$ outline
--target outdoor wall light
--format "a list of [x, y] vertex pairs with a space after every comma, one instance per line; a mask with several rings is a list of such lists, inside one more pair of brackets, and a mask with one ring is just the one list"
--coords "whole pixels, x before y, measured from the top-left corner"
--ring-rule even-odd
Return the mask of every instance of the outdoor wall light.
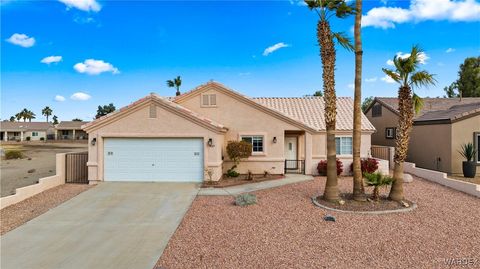
[[213, 139], [211, 138], [209, 138], [207, 143], [209, 147], [214, 147], [213, 143]]
[[277, 143], [277, 138], [275, 137], [273, 137], [273, 143]]
[[91, 141], [91, 145], [94, 146], [95, 146], [96, 142], [96, 138], [93, 138]]

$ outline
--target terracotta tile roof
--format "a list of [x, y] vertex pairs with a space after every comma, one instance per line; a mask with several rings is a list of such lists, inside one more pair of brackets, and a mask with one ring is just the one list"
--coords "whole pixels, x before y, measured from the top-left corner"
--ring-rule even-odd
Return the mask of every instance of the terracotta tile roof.
[[[424, 105], [422, 109], [414, 118], [419, 118], [424, 114], [431, 111], [447, 110], [454, 106], [459, 105], [476, 103], [480, 103], [480, 98], [474, 97], [469, 97], [460, 99], [461, 98], [422, 98]], [[392, 110], [398, 112], [398, 99], [390, 97], [376, 97], [375, 99]]]
[[151, 94], [136, 101], [130, 104], [112, 112], [93, 121], [83, 125], [82, 128], [83, 129], [87, 128], [93, 125], [95, 125], [124, 111], [139, 104], [151, 99], [154, 99], [163, 103], [170, 106], [175, 109], [194, 118], [212, 126], [213, 127], [222, 131], [228, 130], [228, 128], [223, 125], [194, 112], [175, 103], [174, 103], [167, 98], [162, 97], [155, 93], [151, 93]]
[[58, 129], [69, 130], [73, 130], [73, 129], [77, 130], [82, 128], [81, 127], [85, 124], [89, 122], [81, 121], [62, 121], [55, 127]]
[[469, 116], [480, 113], [480, 101], [477, 103], [471, 103], [467, 104], [455, 105], [445, 110], [428, 111], [419, 117], [415, 119], [415, 122], [436, 121], [455, 121], [463, 118]]
[[4, 121], [0, 122], [0, 130], [5, 131], [26, 131], [31, 130], [40, 131], [47, 130], [54, 127], [51, 123], [43, 122], [15, 122]]
[[[324, 101], [323, 97], [293, 97], [289, 98], [273, 97], [263, 97], [259, 98], [251, 98], [255, 101], [265, 106], [275, 110], [309, 126], [317, 130], [326, 131], [324, 115]], [[347, 130], [349, 131], [353, 129], [353, 100], [348, 97], [337, 98], [337, 115], [336, 130]], [[366, 116], [362, 114], [362, 130], [375, 130], [374, 126], [370, 123]]]

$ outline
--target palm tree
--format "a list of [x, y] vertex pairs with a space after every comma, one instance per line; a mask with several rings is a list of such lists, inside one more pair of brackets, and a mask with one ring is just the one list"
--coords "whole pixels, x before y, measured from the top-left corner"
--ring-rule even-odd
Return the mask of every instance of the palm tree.
[[58, 118], [55, 114], [52, 118], [53, 123], [54, 125], [58, 124]]
[[25, 107], [20, 113], [21, 117], [25, 123], [26, 121], [27, 118], [28, 120], [28, 115], [29, 109], [28, 111]]
[[31, 120], [36, 118], [36, 114], [33, 112], [29, 110], [26, 112], [26, 117], [29, 121], [30, 123], [31, 121]]
[[355, 77], [353, 121], [353, 199], [359, 201], [365, 201], [366, 199], [361, 168], [360, 149], [361, 151], [361, 117], [362, 113], [361, 106], [362, 66], [362, 56], [363, 52], [362, 50], [361, 29], [362, 7], [362, 0], [356, 0], [354, 33], [355, 45]]
[[348, 38], [342, 33], [335, 33], [331, 31], [329, 19], [334, 15], [339, 18], [344, 18], [354, 13], [354, 8], [348, 5], [342, 0], [306, 0], [305, 2], [310, 10], [314, 10], [319, 16], [317, 24], [317, 40], [320, 47], [320, 53], [322, 65], [323, 90], [325, 103], [325, 117], [327, 136], [327, 179], [323, 199], [330, 201], [335, 201], [339, 200], [339, 194], [337, 178], [336, 163], [336, 148], [335, 139], [336, 117], [335, 69], [336, 53], [334, 39], [343, 47], [350, 50], [354, 49]]
[[52, 112], [53, 112], [51, 108], [48, 107], [50, 106], [46, 106], [43, 110], [42, 108], [42, 115], [46, 117], [46, 121], [48, 122], [48, 119], [51, 114], [52, 116]]
[[417, 46], [413, 46], [410, 53], [410, 56], [403, 58], [396, 56], [393, 59], [395, 70], [383, 68], [384, 73], [400, 85], [398, 93], [398, 106], [399, 116], [394, 159], [394, 179], [392, 187], [390, 191], [389, 198], [396, 201], [402, 201], [404, 196], [403, 189], [403, 165], [407, 155], [410, 135], [413, 123], [414, 114], [420, 103], [417, 100], [414, 105], [414, 99], [412, 93], [412, 87], [417, 87], [434, 85], [436, 81], [433, 75], [424, 70], [418, 71], [421, 57], [423, 51]]
[[181, 77], [179, 76], [178, 76], [172, 80], [167, 80], [166, 82], [168, 87], [175, 87], [176, 89], [176, 96], [179, 96], [181, 94], [179, 89], [182, 83]]
[[21, 120], [23, 116], [21, 112], [17, 113], [16, 112], [15, 116], [14, 116], [17, 121], [20, 121]]

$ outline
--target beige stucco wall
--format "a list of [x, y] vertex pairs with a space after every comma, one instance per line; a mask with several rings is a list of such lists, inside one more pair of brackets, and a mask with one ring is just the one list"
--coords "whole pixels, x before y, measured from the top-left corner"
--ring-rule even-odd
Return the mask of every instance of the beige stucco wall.
[[[451, 171], [448, 173], [457, 174], [463, 174], [462, 169], [462, 163], [465, 159], [462, 157], [458, 151], [461, 149], [461, 145], [465, 143], [474, 143], [474, 132], [480, 132], [480, 115], [479, 115], [459, 121], [452, 124], [452, 142], [451, 149], [452, 147], [451, 156]], [[480, 164], [477, 168], [477, 175], [480, 175]]]
[[389, 139], [385, 138], [385, 129], [392, 127], [397, 127], [398, 123], [398, 116], [390, 110], [382, 106], [382, 116], [378, 117], [373, 117], [371, 108], [366, 114], [366, 115], [370, 122], [375, 126], [376, 132], [372, 134], [371, 141], [373, 145], [391, 146], [394, 147], [395, 145], [395, 139]]
[[[47, 135], [46, 131], [27, 131], [25, 132], [24, 133], [24, 140], [26, 140], [26, 137], [30, 137], [30, 140], [33, 141], [39, 141], [42, 136], [45, 141], [46, 139], [46, 135]], [[34, 132], [38, 132], [38, 136], [33, 136], [32, 133]]]
[[449, 173], [451, 170], [451, 151], [452, 153], [451, 142], [452, 136], [450, 124], [438, 124], [434, 125], [414, 125], [411, 133], [407, 161], [415, 163], [417, 167], [435, 170]]
[[[221, 164], [222, 166], [221, 152], [224, 142], [223, 135], [192, 122], [177, 114], [167, 111], [159, 105], [156, 106], [157, 110], [157, 118], [149, 118], [150, 112], [150, 103], [146, 103], [119, 120], [114, 121], [95, 130], [89, 132], [89, 141], [96, 137], [97, 143], [93, 146], [90, 142], [88, 147], [89, 153], [89, 160], [87, 164], [89, 168], [89, 179], [94, 185], [96, 181], [103, 181], [103, 147], [105, 138], [114, 137], [156, 138], [165, 137], [196, 137], [204, 139], [204, 163], [205, 167], [214, 170], [213, 180], [218, 180], [221, 175]], [[212, 138], [215, 146], [210, 148], [207, 144], [208, 138]]]
[[[239, 140], [242, 135], [260, 135], [264, 137], [264, 154], [255, 155], [242, 162], [238, 167], [237, 171], [241, 173], [245, 173], [249, 170], [255, 173], [262, 173], [268, 171], [273, 174], [284, 174], [284, 134], [286, 130], [292, 130], [300, 131], [300, 128], [263, 112], [224, 93], [219, 91], [213, 87], [202, 94], [216, 94], [217, 107], [201, 107], [201, 93], [197, 94], [185, 100], [179, 102], [179, 104], [198, 113], [223, 124], [229, 129], [225, 136], [225, 142], [222, 149], [222, 156], [224, 156], [224, 162], [223, 171], [226, 172], [232, 165], [226, 153], [226, 145], [229, 140]], [[277, 137], [277, 142], [273, 143], [273, 137]], [[299, 143], [298, 147], [305, 145]]]

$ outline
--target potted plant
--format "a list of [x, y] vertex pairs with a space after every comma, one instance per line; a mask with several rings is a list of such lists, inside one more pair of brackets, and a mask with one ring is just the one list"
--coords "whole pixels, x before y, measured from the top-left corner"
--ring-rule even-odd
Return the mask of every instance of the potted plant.
[[474, 148], [473, 143], [466, 143], [461, 146], [461, 150], [459, 152], [466, 160], [467, 161], [463, 161], [462, 165], [463, 173], [464, 177], [470, 178], [474, 178], [476, 173], [476, 163], [474, 160], [475, 154], [476, 156], [476, 151]]

